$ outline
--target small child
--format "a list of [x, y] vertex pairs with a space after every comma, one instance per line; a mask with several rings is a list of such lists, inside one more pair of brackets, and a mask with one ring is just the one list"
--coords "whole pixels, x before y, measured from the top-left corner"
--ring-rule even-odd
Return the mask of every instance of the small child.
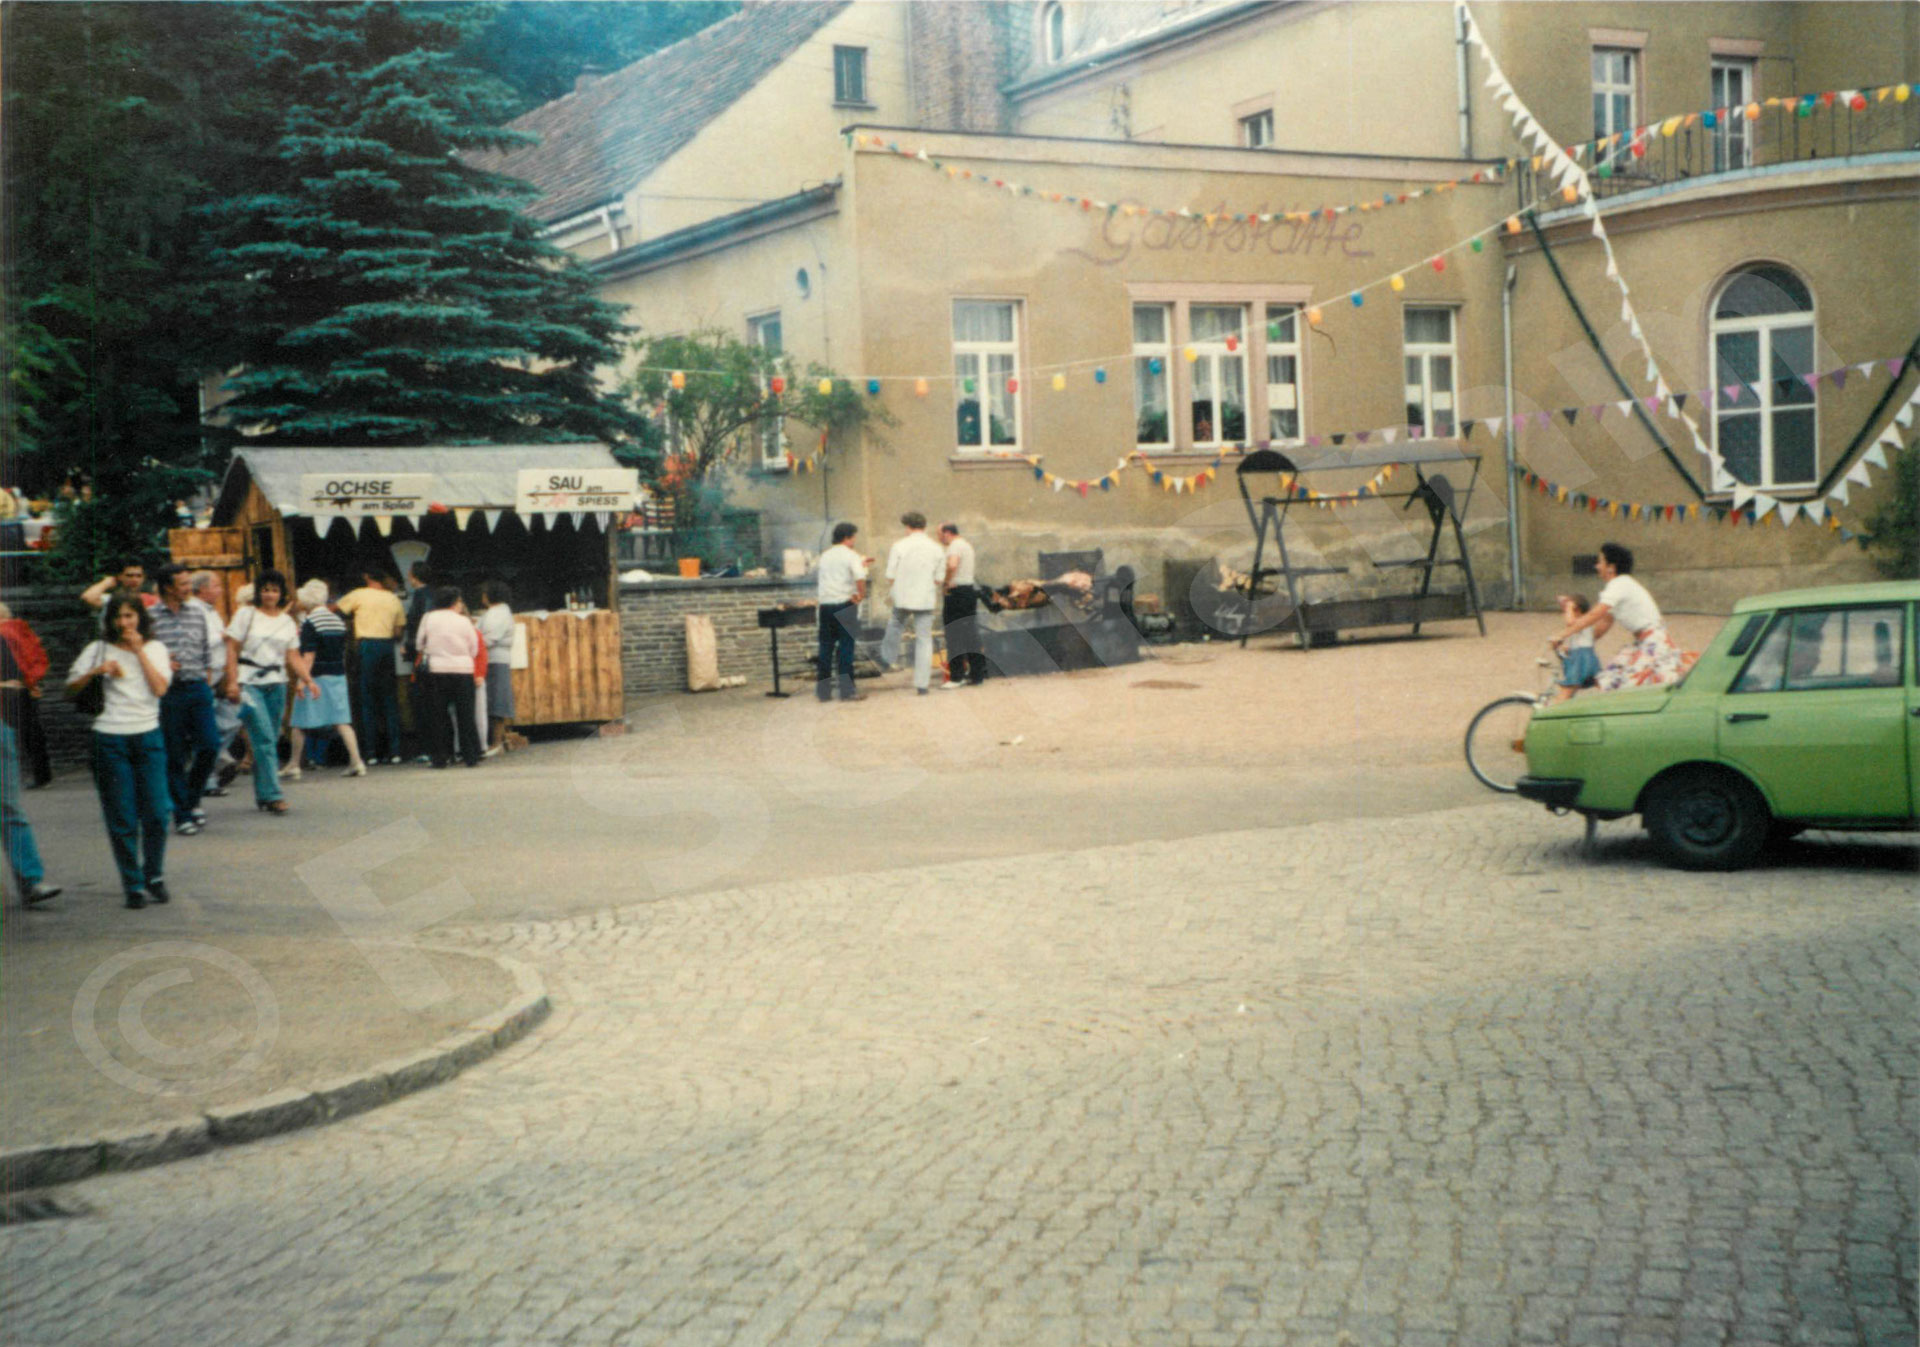
[[[1550, 640], [1550, 645], [1563, 656], [1563, 667], [1554, 701], [1565, 701], [1580, 689], [1592, 685], [1601, 669], [1594, 646], [1594, 632], [1590, 627], [1571, 634], [1565, 630]], [[1583, 594], [1556, 595], [1566, 628], [1570, 628], [1591, 609], [1587, 599]]]

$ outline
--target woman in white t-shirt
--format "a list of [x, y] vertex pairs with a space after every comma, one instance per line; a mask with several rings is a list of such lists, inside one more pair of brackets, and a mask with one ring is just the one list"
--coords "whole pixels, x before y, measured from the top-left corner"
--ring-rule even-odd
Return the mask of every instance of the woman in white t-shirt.
[[1604, 692], [1630, 687], [1651, 687], [1675, 683], [1692, 667], [1698, 653], [1681, 651], [1669, 638], [1659, 606], [1645, 587], [1632, 575], [1634, 560], [1631, 550], [1611, 541], [1601, 546], [1597, 570], [1605, 584], [1591, 610], [1567, 628], [1566, 636], [1591, 628], [1596, 638], [1617, 625], [1630, 634], [1629, 643], [1616, 652], [1596, 676], [1595, 688]]
[[167, 779], [165, 744], [159, 727], [160, 701], [172, 679], [171, 657], [164, 644], [150, 639], [150, 619], [142, 602], [117, 594], [104, 604], [101, 638], [85, 646], [66, 676], [69, 696], [99, 681], [105, 702], [92, 722], [91, 763], [112, 852], [121, 879], [126, 907], [135, 909], [171, 899], [164, 878], [164, 862], [172, 805]]
[[278, 740], [286, 709], [290, 674], [302, 695], [319, 695], [298, 654], [299, 627], [286, 609], [287, 583], [280, 571], [266, 570], [255, 581], [253, 606], [237, 610], [227, 630], [228, 662], [223, 696], [240, 704], [240, 717], [251, 747], [256, 806], [264, 812], [283, 814], [289, 812], [278, 779]]

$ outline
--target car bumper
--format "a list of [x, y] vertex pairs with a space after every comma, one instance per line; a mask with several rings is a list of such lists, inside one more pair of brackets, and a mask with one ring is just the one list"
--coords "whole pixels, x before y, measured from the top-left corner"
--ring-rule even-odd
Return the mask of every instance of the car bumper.
[[1517, 784], [1517, 791], [1524, 798], [1542, 803], [1551, 808], [1572, 808], [1581, 793], [1584, 783], [1582, 779], [1522, 776]]

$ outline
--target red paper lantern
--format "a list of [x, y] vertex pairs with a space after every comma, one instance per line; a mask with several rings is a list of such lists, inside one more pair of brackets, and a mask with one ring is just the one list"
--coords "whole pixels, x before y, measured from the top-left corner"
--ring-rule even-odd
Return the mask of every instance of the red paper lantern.
[[1446, 262], [1444, 257], [1435, 257], [1432, 261], [1432, 268], [1436, 273], [1443, 272], [1446, 268]]
[[1238, 344], [1238, 338], [1233, 335], [1228, 335], [1225, 340], [1226, 349], [1231, 352], [1237, 350]]
[[770, 379], [769, 384], [770, 391], [776, 395], [784, 394], [787, 385], [786, 380], [783, 376], [775, 375]]
[[1867, 99], [1863, 94], [1855, 93], [1849, 101], [1849, 105], [1850, 109], [1856, 112], [1863, 111], [1867, 106]]
[[1018, 392], [1019, 386], [1017, 378], [1009, 378], [1007, 381], [1007, 390], [1009, 394], [1014, 394]]
[[427, 511], [431, 514], [444, 514], [449, 513], [449, 507], [442, 503], [438, 502], [430, 502]]

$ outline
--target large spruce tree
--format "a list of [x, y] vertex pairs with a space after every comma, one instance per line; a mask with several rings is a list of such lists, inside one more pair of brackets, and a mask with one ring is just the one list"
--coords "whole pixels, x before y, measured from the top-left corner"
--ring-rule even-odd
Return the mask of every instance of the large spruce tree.
[[275, 92], [280, 110], [263, 182], [212, 207], [235, 365], [226, 412], [229, 428], [272, 442], [311, 444], [404, 444], [630, 438], [638, 419], [598, 388], [594, 370], [615, 360], [622, 331], [616, 310], [595, 298], [590, 275], [546, 241], [520, 208], [532, 189], [462, 162], [461, 152], [508, 143], [504, 85], [464, 65], [454, 53], [491, 14], [485, 5], [370, 3], [263, 4], [241, 11], [257, 44], [255, 77]]

